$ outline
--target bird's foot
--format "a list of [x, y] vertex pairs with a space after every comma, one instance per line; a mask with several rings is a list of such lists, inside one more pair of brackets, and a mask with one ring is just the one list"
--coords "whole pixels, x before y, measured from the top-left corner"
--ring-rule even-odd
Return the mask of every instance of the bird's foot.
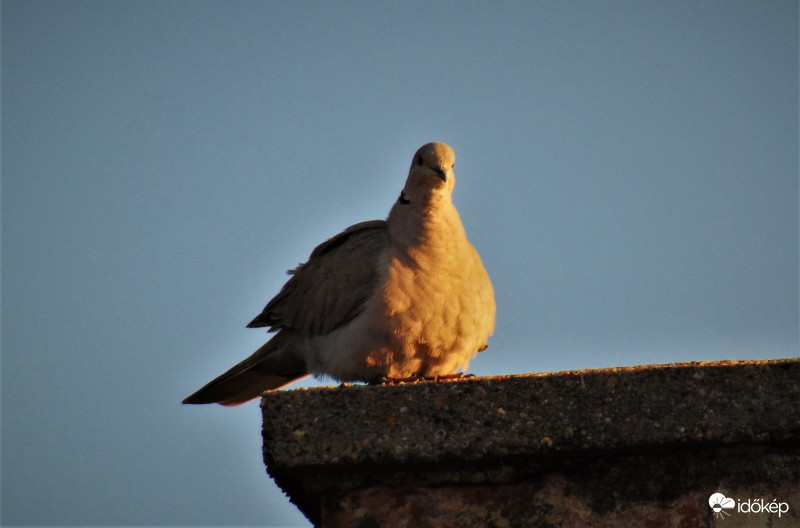
[[425, 378], [435, 381], [443, 381], [459, 379], [463, 379], [475, 377], [475, 374], [463, 373], [455, 373], [453, 374], [441, 375], [430, 378]]
[[416, 383], [427, 380], [424, 377], [416, 375], [405, 377], [400, 377], [380, 376], [375, 380], [374, 384], [387, 385], [403, 384]]
[[432, 376], [428, 377], [419, 375], [414, 375], [406, 377], [397, 377], [381, 376], [372, 384], [390, 385], [403, 384], [411, 384], [426, 381], [445, 381], [459, 379], [470, 378], [476, 376], [473, 374], [469, 374], [456, 373], [452, 374]]

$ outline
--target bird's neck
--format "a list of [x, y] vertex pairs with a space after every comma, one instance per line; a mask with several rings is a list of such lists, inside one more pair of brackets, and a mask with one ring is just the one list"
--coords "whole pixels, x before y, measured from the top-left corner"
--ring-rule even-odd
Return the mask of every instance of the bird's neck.
[[430, 245], [436, 242], [460, 243], [467, 239], [457, 211], [453, 205], [449, 194], [441, 193], [432, 193], [424, 196], [410, 196], [402, 193], [391, 210], [387, 222], [390, 236], [397, 247], [416, 248]]

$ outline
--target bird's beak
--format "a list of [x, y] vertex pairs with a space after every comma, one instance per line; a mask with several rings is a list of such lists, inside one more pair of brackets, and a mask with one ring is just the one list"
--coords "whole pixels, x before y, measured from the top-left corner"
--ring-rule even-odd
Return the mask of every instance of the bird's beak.
[[445, 182], [447, 181], [447, 173], [440, 169], [435, 169], [437, 176]]

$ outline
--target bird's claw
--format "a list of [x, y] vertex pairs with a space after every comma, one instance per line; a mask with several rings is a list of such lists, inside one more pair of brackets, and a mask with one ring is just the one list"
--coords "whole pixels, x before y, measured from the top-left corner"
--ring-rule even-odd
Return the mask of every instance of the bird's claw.
[[388, 385], [411, 384], [427, 381], [432, 381], [434, 382], [468, 378], [475, 377], [475, 374], [469, 374], [456, 373], [450, 374], [425, 377], [420, 375], [414, 375], [406, 377], [398, 377], [382, 376], [376, 379], [372, 384]]

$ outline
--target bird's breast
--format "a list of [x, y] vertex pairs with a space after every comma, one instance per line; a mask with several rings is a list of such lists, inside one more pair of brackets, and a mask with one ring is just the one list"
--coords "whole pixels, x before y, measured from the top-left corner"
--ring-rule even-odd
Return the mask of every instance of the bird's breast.
[[[402, 367], [403, 375], [415, 374], [432, 375], [449, 374], [466, 365], [471, 357], [483, 346], [491, 330], [486, 324], [473, 324], [487, 312], [487, 292], [482, 292], [484, 281], [474, 281], [476, 263], [480, 268], [479, 273], [486, 275], [471, 246], [460, 247], [451, 244], [441, 247], [419, 246], [391, 257], [382, 290], [384, 314], [389, 327], [390, 343], [384, 350], [373, 352], [372, 359], [377, 362], [385, 361]], [[493, 295], [488, 291], [492, 303], [491, 311], [494, 316]]]

